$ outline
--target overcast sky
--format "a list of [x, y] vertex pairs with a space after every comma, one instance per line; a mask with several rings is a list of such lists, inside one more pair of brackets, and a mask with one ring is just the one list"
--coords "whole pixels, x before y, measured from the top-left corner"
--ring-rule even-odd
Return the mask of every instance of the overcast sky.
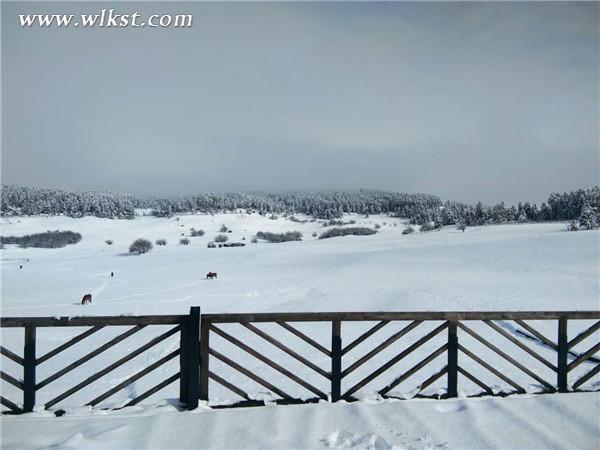
[[[544, 201], [549, 193], [599, 184], [599, 3], [549, 3], [302, 3], [211, 3], [9, 4], [2, 2], [2, 183], [61, 188], [169, 195], [211, 191], [346, 188], [367, 188], [436, 194], [445, 199], [492, 202]], [[192, 29], [26, 29], [19, 26], [18, 13], [95, 13], [107, 6], [123, 13], [193, 13]]]

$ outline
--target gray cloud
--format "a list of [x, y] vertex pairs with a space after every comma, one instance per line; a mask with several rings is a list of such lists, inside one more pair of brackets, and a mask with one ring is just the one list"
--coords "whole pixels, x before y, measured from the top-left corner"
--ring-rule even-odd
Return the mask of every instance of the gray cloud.
[[181, 194], [211, 190], [337, 188], [365, 187], [437, 194], [445, 198], [470, 201], [541, 201], [550, 193], [599, 183], [598, 128], [599, 8], [597, 3], [293, 3], [169, 3], [111, 4], [123, 12], [194, 13], [193, 29], [94, 30], [74, 29], [21, 29], [16, 15], [31, 12], [90, 13], [108, 5], [89, 3], [2, 4], [3, 128], [2, 182], [53, 187], [114, 190], [142, 194]]

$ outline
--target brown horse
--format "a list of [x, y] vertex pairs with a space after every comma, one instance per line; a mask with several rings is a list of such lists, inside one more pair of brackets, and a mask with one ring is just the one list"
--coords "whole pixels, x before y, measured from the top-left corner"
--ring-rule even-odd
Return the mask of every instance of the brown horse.
[[83, 305], [87, 304], [91, 304], [92, 302], [92, 294], [85, 294], [82, 299], [81, 304]]
[[217, 273], [215, 272], [208, 272], [206, 276], [206, 279], [217, 279]]

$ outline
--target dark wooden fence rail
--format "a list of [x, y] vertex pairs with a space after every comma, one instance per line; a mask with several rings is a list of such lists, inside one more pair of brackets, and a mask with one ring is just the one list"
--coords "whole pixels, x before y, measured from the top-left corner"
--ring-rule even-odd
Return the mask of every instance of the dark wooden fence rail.
[[[24, 328], [23, 357], [1, 345], [0, 354], [23, 367], [23, 379], [19, 380], [0, 370], [1, 379], [23, 391], [22, 407], [1, 395], [0, 401], [11, 413], [31, 412], [36, 404], [36, 391], [147, 326], [156, 325], [175, 325], [171, 329], [94, 374], [43, 405], [48, 409], [128, 361], [171, 336], [180, 333], [180, 347], [86, 404], [93, 406], [179, 355], [179, 371], [129, 402], [126, 406], [137, 403], [179, 379], [180, 401], [189, 409], [197, 408], [199, 400], [210, 400], [209, 380], [216, 382], [243, 399], [241, 403], [258, 404], [248, 393], [210, 369], [210, 359], [214, 358], [281, 397], [280, 403], [305, 402], [277, 387], [278, 379], [268, 380], [249, 370], [243, 362], [237, 362], [211, 346], [210, 334], [215, 334], [314, 394], [316, 399], [353, 400], [355, 393], [438, 335], [447, 335], [444, 344], [377, 392], [385, 397], [397, 386], [411, 377], [439, 356], [446, 353], [446, 364], [418, 386], [422, 391], [445, 375], [447, 380], [445, 398], [458, 396], [459, 375], [478, 385], [484, 393], [492, 394], [492, 389], [459, 364], [459, 355], [463, 355], [514, 388], [514, 392], [525, 392], [524, 388], [483, 358], [476, 355], [458, 335], [466, 335], [542, 385], [546, 392], [564, 392], [575, 391], [600, 372], [600, 365], [593, 355], [600, 350], [600, 342], [596, 342], [586, 352], [574, 353], [573, 347], [594, 335], [600, 328], [600, 311], [510, 312], [388, 312], [209, 314], [200, 315], [200, 307], [192, 307], [189, 315], [80, 317], [66, 318], [33, 317], [23, 318], [0, 318], [0, 327]], [[36, 381], [36, 366], [57, 355], [106, 326], [132, 326], [128, 330], [45, 379]], [[240, 325], [327, 380], [330, 392], [325, 392], [263, 354], [219, 326], [232, 323]], [[410, 332], [426, 322], [442, 322], [357, 383], [343, 391], [342, 380]], [[476, 332], [469, 322], [483, 323], [505, 338], [505, 342], [519, 348], [556, 373], [556, 380], [546, 380]], [[36, 356], [36, 329], [42, 327], [75, 327], [92, 327], [42, 356]], [[324, 369], [254, 324], [269, 323], [279, 326], [328, 358], [330, 366]], [[342, 357], [392, 322], [405, 321], [405, 326], [344, 369]], [[533, 338], [557, 353], [554, 362], [542, 356], [494, 321], [512, 321]], [[331, 341], [328, 349], [292, 324], [298, 322], [329, 322], [331, 329]], [[343, 322], [378, 322], [344, 346], [342, 331]], [[529, 324], [528, 320], [557, 321], [557, 341], [546, 336]], [[568, 323], [574, 320], [594, 320], [598, 321], [569, 341], [568, 336]], [[570, 372], [586, 361], [596, 361], [596, 366], [569, 385], [568, 378]]]

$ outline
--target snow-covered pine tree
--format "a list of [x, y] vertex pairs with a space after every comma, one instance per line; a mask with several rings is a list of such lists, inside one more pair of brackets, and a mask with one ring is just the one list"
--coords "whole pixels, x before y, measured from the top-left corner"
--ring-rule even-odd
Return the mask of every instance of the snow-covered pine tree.
[[594, 227], [598, 225], [597, 211], [588, 204], [585, 204], [582, 210], [579, 220], [580, 227], [589, 230], [593, 229]]

